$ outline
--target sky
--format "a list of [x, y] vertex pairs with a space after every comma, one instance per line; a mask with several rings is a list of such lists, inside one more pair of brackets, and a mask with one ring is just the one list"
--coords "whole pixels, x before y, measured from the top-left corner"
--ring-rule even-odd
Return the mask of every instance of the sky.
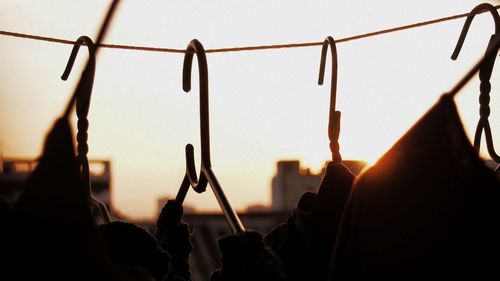
[[[321, 46], [302, 48], [207, 54], [209, 76], [212, 167], [234, 208], [240, 211], [253, 204], [271, 205], [270, 185], [278, 160], [299, 159], [304, 167], [318, 173], [329, 156], [327, 129], [330, 79], [322, 86], [317, 85]], [[89, 118], [89, 158], [103, 158], [112, 160], [112, 192], [113, 208], [133, 219], [151, 218], [156, 215], [158, 196], [175, 196], [185, 173], [184, 146], [193, 143], [198, 166], [200, 158], [197, 66], [193, 70], [193, 89], [188, 95], [182, 91], [182, 70], [183, 54], [100, 49]], [[330, 35], [335, 39], [467, 12], [481, 2], [472, 0], [410, 1], [304, 1], [288, 0], [266, 1], [141, 1], [125, 0], [119, 5], [105, 43], [184, 49], [192, 39], [198, 39], [206, 49], [289, 43], [318, 42]], [[482, 14], [475, 18], [458, 60], [453, 62], [450, 58], [464, 22], [464, 18], [415, 29], [337, 44], [338, 76], [337, 109], [342, 112], [340, 142], [342, 158], [363, 160], [373, 163], [445, 92], [482, 56], [495, 26], [490, 14]], [[46, 133], [63, 110], [77, 82], [87, 55], [81, 51], [68, 81], [59, 80], [73, 46], [0, 36], [0, 153], [5, 157], [36, 157], [40, 155]], [[96, 34], [110, 1], [94, 0], [63, 1], [0, 0], [0, 30], [75, 40], [83, 34], [96, 40]], [[477, 76], [455, 99], [467, 132], [473, 132], [478, 118], [478, 80]], [[500, 139], [500, 108], [500, 95], [494, 94], [500, 86], [498, 62], [492, 74], [491, 123], [494, 141]], [[185, 203], [201, 211], [217, 211], [219, 206], [208, 188], [202, 195], [189, 191]], [[330, 58], [326, 75], [330, 78]], [[500, 1], [485, 1], [497, 6]]]

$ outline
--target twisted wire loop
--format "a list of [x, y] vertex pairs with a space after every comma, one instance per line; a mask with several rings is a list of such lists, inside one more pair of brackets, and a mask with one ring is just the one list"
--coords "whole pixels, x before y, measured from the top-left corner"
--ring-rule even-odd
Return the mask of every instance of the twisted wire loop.
[[[479, 108], [480, 118], [476, 130], [474, 140], [474, 145], [475, 149], [479, 152], [481, 141], [482, 132], [484, 131], [488, 153], [495, 162], [500, 163], [500, 156], [496, 152], [494, 148], [489, 118], [491, 111], [489, 104], [490, 104], [490, 99], [491, 85], [490, 80], [494, 64], [496, 58], [496, 54], [491, 56], [484, 62], [479, 71], [480, 85], [480, 93], [479, 97], [480, 109]], [[490, 43], [488, 45], [488, 49], [492, 49], [491, 48], [492, 43], [497, 35], [492, 35], [490, 39]]]

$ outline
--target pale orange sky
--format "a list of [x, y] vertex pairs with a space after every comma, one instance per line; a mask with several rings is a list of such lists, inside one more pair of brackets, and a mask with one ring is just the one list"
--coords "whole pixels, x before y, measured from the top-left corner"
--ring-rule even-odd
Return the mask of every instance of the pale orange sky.
[[[208, 54], [210, 93], [212, 160], [213, 168], [235, 209], [242, 209], [251, 203], [270, 204], [270, 183], [277, 159], [301, 159], [304, 166], [318, 171], [329, 156], [326, 128], [330, 85], [316, 85], [321, 47], [272, 50], [237, 53]], [[102, 49], [99, 54], [91, 108], [89, 133], [90, 157], [111, 159], [113, 171], [113, 203], [115, 208], [133, 218], [153, 217], [159, 196], [176, 194], [184, 173], [184, 145], [192, 142], [199, 162], [198, 82], [195, 78], [192, 93], [184, 94], [181, 86], [182, 54]], [[225, 47], [322, 41], [328, 35], [339, 38], [466, 12], [481, 2], [472, 0], [418, 1], [328, 1], [161, 1], [122, 1], [106, 42], [184, 49], [191, 39], [198, 38], [207, 49]], [[440, 94], [448, 90], [483, 53], [494, 27], [490, 14], [475, 17], [458, 61], [449, 59], [465, 19], [460, 19], [430, 26], [346, 43], [338, 44], [339, 69], [337, 107], [342, 112], [341, 151], [344, 159], [361, 159], [373, 162], [382, 154], [436, 101]], [[4, 156], [37, 157], [40, 153], [45, 134], [64, 107], [77, 80], [86, 55], [83, 51], [69, 80], [64, 82], [59, 79], [71, 51], [71, 46], [0, 36], [0, 147]], [[93, 38], [108, 5], [108, 1], [52, 1], [2, 0], [0, 4], [0, 30], [42, 35], [74, 40], [83, 34]], [[467, 130], [472, 132], [478, 119], [478, 83], [477, 78], [456, 98]], [[491, 124], [495, 141], [500, 142], [500, 110], [500, 96], [495, 94], [500, 87], [497, 63], [492, 76]], [[218, 208], [212, 192], [201, 194], [189, 193], [185, 202], [201, 210], [214, 210]], [[496, 5], [500, 1], [485, 1]]]

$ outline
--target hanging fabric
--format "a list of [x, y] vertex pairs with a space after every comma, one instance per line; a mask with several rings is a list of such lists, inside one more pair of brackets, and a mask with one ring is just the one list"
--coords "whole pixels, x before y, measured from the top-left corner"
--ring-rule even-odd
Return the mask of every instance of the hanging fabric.
[[286, 277], [281, 263], [278, 257], [271, 251], [267, 247], [261, 234], [254, 231], [245, 232], [227, 236], [218, 241], [219, 249], [221, 253], [222, 265], [220, 269], [213, 272], [210, 277], [210, 281], [231, 281], [235, 280], [244, 281], [290, 281]]
[[171, 269], [170, 257], [168, 253], [159, 247], [158, 242], [152, 234], [146, 229], [128, 222], [120, 221], [114, 221], [97, 226], [97, 232], [104, 242], [103, 246], [107, 251], [111, 262], [120, 275], [125, 276], [120, 280], [142, 280], [165, 281], [188, 281], [183, 279], [169, 279], [167, 275]]
[[191, 280], [191, 274], [190, 270], [189, 257], [193, 247], [191, 240], [191, 231], [188, 225], [182, 220], [183, 216], [183, 209], [182, 204], [178, 204], [175, 200], [168, 200], [166, 204], [164, 205], [156, 222], [155, 236], [162, 248], [169, 253], [171, 258], [170, 265], [171, 268], [168, 274], [167, 280], [176, 280], [176, 278], [180, 280], [187, 281]]
[[497, 54], [500, 38], [496, 38], [484, 57], [449, 93], [444, 95], [380, 160], [357, 179], [345, 211], [333, 259], [330, 280], [359, 280], [370, 279], [399, 280], [411, 278], [415, 280], [468, 278], [479, 279], [498, 279], [498, 269], [500, 245], [500, 223], [498, 219], [500, 212], [500, 185], [493, 172], [484, 165], [467, 138], [453, 100], [454, 95], [471, 79], [489, 57]]

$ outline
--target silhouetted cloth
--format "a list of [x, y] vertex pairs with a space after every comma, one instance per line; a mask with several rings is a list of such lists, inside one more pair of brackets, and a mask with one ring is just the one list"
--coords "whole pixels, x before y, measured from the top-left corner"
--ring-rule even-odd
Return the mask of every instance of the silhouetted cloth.
[[125, 268], [129, 270], [137, 267], [144, 270], [148, 274], [158, 281], [164, 281], [170, 268], [170, 259], [168, 254], [160, 248], [159, 244], [155, 237], [149, 233], [146, 229], [137, 226], [131, 223], [116, 221], [98, 226], [98, 230], [105, 243], [105, 245], [110, 255], [112, 262], [121, 268]]
[[[0, 194], [0, 237], [2, 237], [6, 234], [7, 226], [8, 225], [11, 214], [11, 206], [7, 200], [2, 196]], [[6, 239], [2, 239], [3, 242]]]
[[500, 187], [491, 170], [487, 169], [475, 152], [465, 134], [453, 100], [448, 96], [443, 96], [377, 163], [358, 178], [354, 185], [344, 216], [332, 265], [331, 280], [427, 280], [431, 279], [452, 280], [467, 278], [474, 280], [498, 280], [500, 259]]
[[317, 193], [307, 192], [300, 199], [297, 207], [287, 221], [274, 229], [266, 236], [266, 242], [281, 259], [285, 267], [288, 280], [326, 280], [330, 266], [332, 253], [342, 214], [350, 193], [354, 176], [343, 164], [330, 162], [327, 166], [325, 173]]
[[183, 209], [182, 205], [176, 204], [174, 200], [169, 200], [162, 209], [156, 223], [156, 231], [155, 235], [163, 249], [169, 253], [171, 257], [171, 268], [168, 276], [168, 280], [191, 280], [191, 274], [189, 264], [189, 257], [192, 250], [191, 233], [188, 225], [182, 221], [183, 213]]
[[91, 220], [88, 199], [88, 192], [82, 187], [79, 166], [76, 159], [74, 146], [71, 129], [67, 119], [62, 118], [57, 121], [47, 137], [45, 144], [44, 151], [36, 168], [26, 182], [24, 191], [15, 205], [16, 212], [29, 217], [31, 221], [35, 220], [41, 222], [54, 224], [62, 229], [73, 228], [89, 228]]
[[218, 241], [222, 264], [221, 269], [213, 272], [210, 278], [211, 281], [283, 281], [287, 280], [285, 276], [284, 269], [279, 259], [265, 244], [262, 235], [256, 232], [250, 231], [239, 234], [227, 236]]
[[[4, 260], [8, 258], [9, 258], [5, 251], [9, 246], [9, 241], [10, 237], [8, 232], [9, 232], [10, 227], [9, 223], [10, 223], [11, 210], [11, 206], [3, 196], [0, 196], [0, 249], [3, 249], [3, 251], [0, 251], [0, 260]], [[2, 276], [0, 273], [0, 277]]]
[[61, 118], [54, 125], [46, 139], [43, 153], [36, 168], [25, 183], [24, 191], [13, 207], [10, 223], [9, 246], [5, 251], [9, 254], [8, 264], [2, 272], [15, 276], [14, 280], [117, 280], [105, 253], [100, 250], [100, 240], [96, 238], [91, 222], [88, 194], [81, 184], [79, 166], [76, 159], [71, 129], [67, 119]]
[[0, 194], [0, 222], [2, 226], [3, 226], [10, 215], [11, 211], [11, 207], [7, 200], [2, 196]]

